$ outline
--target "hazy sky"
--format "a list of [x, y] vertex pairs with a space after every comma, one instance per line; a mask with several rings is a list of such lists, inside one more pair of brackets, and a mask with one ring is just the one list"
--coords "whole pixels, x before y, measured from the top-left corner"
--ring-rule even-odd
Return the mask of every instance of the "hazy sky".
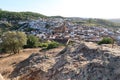
[[69, 17], [77, 17], [94, 18], [120, 18], [120, 0], [1, 0], [0, 3], [0, 8], [4, 10], [15, 11], [28, 11], [37, 12], [48, 16], [52, 16], [59, 15]]

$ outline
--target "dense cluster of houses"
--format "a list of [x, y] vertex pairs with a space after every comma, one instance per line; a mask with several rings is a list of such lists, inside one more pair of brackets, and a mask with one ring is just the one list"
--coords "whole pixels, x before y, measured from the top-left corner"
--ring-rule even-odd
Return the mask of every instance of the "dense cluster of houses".
[[[32, 34], [37, 36], [42, 39], [66, 39], [81, 40], [96, 42], [100, 41], [103, 37], [112, 37], [117, 40], [119, 41], [120, 39], [120, 29], [115, 31], [112, 29], [105, 28], [101, 26], [94, 26], [88, 27], [90, 26], [85, 26], [75, 23], [72, 22], [71, 19], [55, 18], [49, 18], [47, 19], [31, 20], [23, 22], [19, 22], [19, 24], [22, 24], [27, 23], [29, 28], [33, 28], [35, 30], [30, 30], [32, 31], [26, 33], [31, 34]], [[23, 29], [25, 27], [22, 27], [21, 30]]]

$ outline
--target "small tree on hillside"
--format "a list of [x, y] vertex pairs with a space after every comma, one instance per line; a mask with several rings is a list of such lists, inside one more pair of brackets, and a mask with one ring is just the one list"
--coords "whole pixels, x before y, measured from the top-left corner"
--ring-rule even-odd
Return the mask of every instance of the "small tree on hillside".
[[27, 41], [27, 45], [24, 47], [31, 48], [38, 47], [39, 39], [39, 38], [33, 35], [28, 35], [27, 39], [28, 37]]
[[14, 31], [9, 31], [5, 33], [4, 33], [1, 38], [2, 40], [2, 46], [4, 50], [5, 48], [5, 51], [16, 54], [17, 53], [19, 53], [20, 49], [22, 49], [23, 46], [26, 45], [27, 38], [25, 33], [24, 32], [20, 32], [16, 31], [18, 32]]

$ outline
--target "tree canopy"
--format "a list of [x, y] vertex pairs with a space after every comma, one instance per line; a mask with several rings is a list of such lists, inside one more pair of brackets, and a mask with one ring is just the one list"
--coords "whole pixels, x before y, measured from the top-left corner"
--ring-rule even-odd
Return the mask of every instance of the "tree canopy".
[[14, 31], [7, 31], [9, 32], [5, 32], [2, 36], [1, 38], [2, 42], [2, 48], [6, 50], [5, 51], [16, 54], [17, 53], [19, 53], [19, 50], [22, 49], [23, 46], [26, 45], [27, 39], [26, 34], [24, 32]]

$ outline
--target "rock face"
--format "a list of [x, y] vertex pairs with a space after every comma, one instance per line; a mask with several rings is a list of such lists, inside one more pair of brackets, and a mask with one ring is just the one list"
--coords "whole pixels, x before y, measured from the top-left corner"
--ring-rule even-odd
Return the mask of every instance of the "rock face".
[[0, 80], [4, 80], [6, 79], [3, 79], [2, 75], [0, 73]]
[[83, 44], [76, 44], [67, 47], [56, 56], [54, 57], [48, 57], [44, 55], [36, 54], [31, 55], [29, 58], [17, 65], [16, 69], [15, 70], [12, 74], [12, 77], [15, 77], [20, 76], [20, 79], [18, 80], [120, 80], [120, 56], [112, 54], [112, 52], [106, 50], [102, 50], [97, 47], [95, 48], [92, 47], [82, 43]]
[[[45, 80], [43, 76], [44, 76], [48, 69], [50, 69], [52, 66], [53, 65], [55, 64], [55, 59], [50, 57], [49, 58], [45, 55], [42, 55], [38, 53], [34, 54], [32, 54], [29, 58], [22, 62], [17, 65], [15, 69], [10, 76], [12, 78], [14, 78], [22, 76], [29, 76], [24, 78], [25, 79], [20, 79], [23, 80], [43, 80], [44, 79]], [[29, 75], [30, 74], [32, 75]]]

